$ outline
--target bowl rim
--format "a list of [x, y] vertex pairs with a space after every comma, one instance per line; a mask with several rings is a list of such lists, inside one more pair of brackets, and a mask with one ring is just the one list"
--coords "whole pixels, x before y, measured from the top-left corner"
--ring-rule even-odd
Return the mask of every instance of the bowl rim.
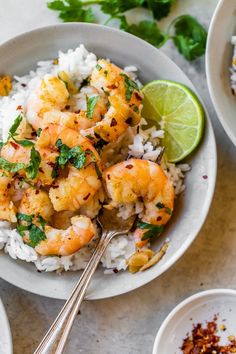
[[[89, 297], [88, 300], [92, 300], [103, 299], [120, 295], [129, 292], [147, 284], [162, 274], [177, 262], [190, 246], [198, 235], [206, 220], [213, 198], [215, 189], [217, 172], [217, 153], [215, 135], [208, 111], [197, 90], [188, 77], [178, 65], [174, 63], [174, 61], [161, 51], [145, 41], [133, 35], [114, 28], [105, 26], [103, 25], [87, 23], [60, 23], [60, 24], [38, 27], [32, 30], [24, 32], [0, 44], [0, 48], [10, 45], [19, 39], [24, 40], [25, 36], [29, 36], [33, 34], [39, 34], [46, 31], [55, 30], [59, 28], [67, 28], [82, 27], [86, 28], [93, 27], [94, 29], [101, 28], [105, 31], [112, 32], [120, 36], [130, 37], [133, 41], [139, 42], [144, 46], [154, 49], [164, 58], [168, 58], [169, 61], [180, 70], [183, 76], [189, 81], [190, 87], [195, 92], [203, 106], [205, 113], [205, 117], [210, 135], [211, 133], [212, 143], [211, 148], [213, 157], [212, 162], [212, 173], [209, 185], [207, 191], [207, 197], [204, 206], [204, 217], [202, 217], [202, 221], [196, 229], [193, 235], [187, 239], [184, 243], [175, 253], [168, 262], [164, 264], [158, 274], [154, 273], [150, 276], [147, 276], [143, 282], [135, 287], [131, 286], [127, 286], [126, 288], [121, 288], [117, 294], [113, 295], [93, 296]], [[12, 281], [8, 279], [1, 273], [1, 277], [5, 280], [18, 287], [35, 294], [53, 298], [62, 299], [62, 297], [58, 297], [58, 294], [53, 295], [53, 294], [48, 295], [45, 291], [38, 292], [31, 287], [22, 286], [18, 277]]]
[[208, 87], [213, 105], [216, 111], [218, 117], [226, 133], [235, 146], [236, 144], [236, 134], [233, 134], [230, 128], [224, 118], [224, 113], [220, 107], [218, 103], [219, 102], [215, 94], [214, 89], [212, 84], [212, 79], [213, 77], [211, 61], [213, 59], [212, 56], [212, 48], [213, 42], [214, 42], [212, 38], [214, 35], [214, 29], [218, 21], [221, 11], [227, 3], [227, 0], [220, 0], [215, 9], [210, 25], [208, 32], [208, 36], [206, 48], [206, 65], [205, 63], [206, 70], [206, 74]]
[[[4, 327], [4, 334], [8, 335], [7, 336], [7, 346], [8, 344], [7, 352], [4, 354], [13, 354], [13, 346], [11, 330], [9, 322], [5, 308], [1, 299], [0, 297], [0, 316], [2, 323], [3, 321]], [[1, 341], [1, 336], [0, 338], [0, 343]]]
[[234, 289], [220, 288], [214, 288], [216, 289], [212, 289], [201, 291], [188, 297], [175, 306], [170, 312], [164, 320], [161, 325], [158, 331], [154, 342], [152, 354], [159, 354], [158, 351], [158, 347], [163, 335], [163, 334], [167, 327], [169, 323], [176, 314], [187, 305], [195, 301], [195, 300], [203, 298], [208, 296], [227, 295], [232, 295], [236, 297], [236, 290]]

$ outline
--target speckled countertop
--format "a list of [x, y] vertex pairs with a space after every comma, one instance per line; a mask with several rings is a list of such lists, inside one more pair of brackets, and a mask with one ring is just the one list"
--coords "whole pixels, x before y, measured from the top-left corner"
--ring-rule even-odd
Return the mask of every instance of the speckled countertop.
[[[236, 185], [235, 181], [236, 171], [236, 150], [227, 137], [218, 121], [208, 93], [205, 74], [204, 58], [191, 63], [186, 62], [176, 51], [171, 44], [167, 44], [162, 50], [176, 62], [191, 79], [206, 102], [214, 126], [218, 148], [218, 177], [214, 200], [207, 220], [202, 230], [196, 240], [182, 258], [169, 270], [163, 275], [149, 284], [131, 293], [107, 300], [87, 302], [83, 304], [81, 314], [76, 321], [66, 349], [67, 354], [85, 353], [90, 354], [120, 354], [151, 353], [154, 339], [160, 325], [168, 313], [175, 305], [188, 296], [198, 291], [218, 287], [236, 288], [236, 278], [235, 266], [236, 252]], [[0, 295], [6, 307], [12, 331], [15, 354], [31, 354], [45, 332], [63, 305], [62, 301], [45, 298], [28, 293], [0, 280]], [[0, 0], [0, 43], [19, 33], [36, 27], [54, 23], [58, 21], [55, 13], [47, 10], [44, 0]], [[218, 0], [179, 0], [173, 14], [187, 12], [197, 16], [204, 25], [208, 26]]]

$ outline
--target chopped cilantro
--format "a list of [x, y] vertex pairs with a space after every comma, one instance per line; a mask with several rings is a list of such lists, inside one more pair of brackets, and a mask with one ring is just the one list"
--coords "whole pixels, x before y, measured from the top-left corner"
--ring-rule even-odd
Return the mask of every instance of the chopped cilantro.
[[91, 98], [86, 97], [87, 105], [87, 118], [91, 119], [93, 116], [94, 110], [98, 100], [99, 96], [97, 95], [95, 96], [89, 97]]
[[139, 90], [137, 84], [132, 80], [124, 73], [119, 74], [123, 77], [124, 77], [125, 81], [125, 85], [126, 93], [125, 91], [126, 100], [129, 101], [130, 101], [132, 95], [134, 91], [135, 90]]
[[[29, 236], [30, 242], [28, 242], [28, 246], [29, 245], [34, 248], [34, 247], [38, 245], [41, 241], [46, 239], [46, 236], [43, 230], [46, 224], [46, 222], [40, 215], [36, 218], [42, 228], [41, 230], [37, 225], [33, 224], [34, 214], [30, 215], [21, 213], [19, 213], [15, 216], [17, 216], [17, 229], [19, 233], [22, 237], [25, 235], [25, 231], [29, 231]], [[23, 222], [26, 224], [21, 224], [21, 222]]]
[[30, 159], [30, 161], [28, 165], [25, 169], [27, 177], [27, 178], [31, 179], [35, 179], [39, 171], [40, 161], [41, 163], [41, 158], [39, 153], [34, 146], [31, 150]]
[[38, 137], [40, 137], [42, 130], [42, 128], [38, 128], [37, 132], [36, 133]]
[[23, 163], [14, 163], [7, 160], [1, 157], [0, 158], [0, 168], [8, 171], [12, 173], [15, 173], [19, 171], [20, 170], [24, 169], [27, 166]]
[[76, 146], [72, 148], [70, 148], [65, 144], [63, 144], [61, 139], [58, 139], [56, 143], [56, 147], [58, 148], [60, 153], [58, 157], [56, 158], [56, 162], [52, 172], [52, 177], [55, 178], [57, 177], [59, 172], [59, 168], [64, 168], [66, 164], [70, 162], [73, 165], [78, 169], [80, 169], [85, 165], [86, 161], [86, 152], [80, 146]]
[[154, 225], [140, 221], [137, 223], [137, 227], [141, 229], [147, 229], [147, 230], [144, 234], [142, 238], [142, 241], [149, 239], [154, 239], [154, 238], [159, 236], [163, 231], [164, 229], [164, 225]]
[[95, 68], [99, 71], [102, 69], [102, 65], [101, 67], [98, 63]]

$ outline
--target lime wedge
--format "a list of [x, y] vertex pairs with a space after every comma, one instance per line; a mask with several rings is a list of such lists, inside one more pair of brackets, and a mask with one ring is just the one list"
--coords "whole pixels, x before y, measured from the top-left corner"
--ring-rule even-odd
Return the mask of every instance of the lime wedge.
[[162, 143], [165, 148], [165, 156], [168, 162], [179, 162], [191, 153], [196, 148], [200, 141], [203, 134], [204, 122], [204, 111], [200, 102], [194, 93], [184, 85], [172, 81], [164, 80], [155, 80], [145, 85], [142, 89], [144, 95], [143, 108], [142, 114], [145, 119], [154, 121], [159, 123], [160, 126], [165, 132], [164, 138], [162, 139]]

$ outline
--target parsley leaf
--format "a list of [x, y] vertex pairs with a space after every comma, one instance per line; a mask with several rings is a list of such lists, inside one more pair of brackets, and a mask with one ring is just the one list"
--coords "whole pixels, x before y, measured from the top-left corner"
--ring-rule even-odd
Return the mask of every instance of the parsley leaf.
[[37, 175], [39, 170], [39, 166], [41, 161], [41, 158], [39, 153], [34, 146], [31, 150], [30, 159], [30, 161], [28, 165], [25, 169], [27, 176], [27, 178], [32, 179], [36, 178]]
[[86, 95], [87, 109], [87, 118], [91, 119], [93, 116], [94, 110], [98, 100], [99, 96], [97, 95], [95, 96], [93, 96], [89, 98]]
[[156, 20], [159, 20], [168, 15], [171, 9], [172, 3], [176, 0], [147, 0], [144, 5], [144, 6], [148, 8], [152, 11], [153, 15]]
[[163, 231], [164, 229], [164, 225], [154, 225], [140, 221], [137, 223], [137, 227], [141, 229], [147, 229], [147, 230], [144, 234], [142, 238], [142, 241], [149, 239], [154, 239], [154, 238], [159, 236]]
[[173, 21], [172, 25], [175, 30], [175, 35], [173, 36], [173, 40], [180, 53], [182, 53], [185, 58], [191, 61], [199, 57], [205, 53], [206, 44], [207, 38], [207, 32], [203, 27], [196, 19], [189, 15], [182, 15]]
[[126, 93], [125, 91], [126, 100], [129, 101], [130, 101], [132, 95], [134, 91], [135, 90], [139, 90], [139, 89], [136, 83], [128, 77], [125, 73], [121, 73], [120, 76], [123, 76], [125, 80], [125, 85]]
[[58, 11], [60, 12], [59, 17], [60, 18], [65, 22], [94, 22], [95, 18], [94, 16], [91, 8], [85, 9], [82, 7], [87, 5], [81, 1], [77, 0], [55, 0], [47, 3], [48, 8], [54, 10]]
[[0, 168], [8, 171], [12, 173], [15, 173], [19, 171], [20, 170], [24, 169], [27, 166], [23, 163], [14, 163], [7, 160], [1, 157], [0, 158]]
[[164, 34], [160, 29], [155, 21], [151, 21], [145, 20], [135, 24], [129, 25], [126, 29], [126, 31], [148, 42], [154, 46], [159, 48], [160, 47], [167, 41], [168, 37], [168, 35]]

